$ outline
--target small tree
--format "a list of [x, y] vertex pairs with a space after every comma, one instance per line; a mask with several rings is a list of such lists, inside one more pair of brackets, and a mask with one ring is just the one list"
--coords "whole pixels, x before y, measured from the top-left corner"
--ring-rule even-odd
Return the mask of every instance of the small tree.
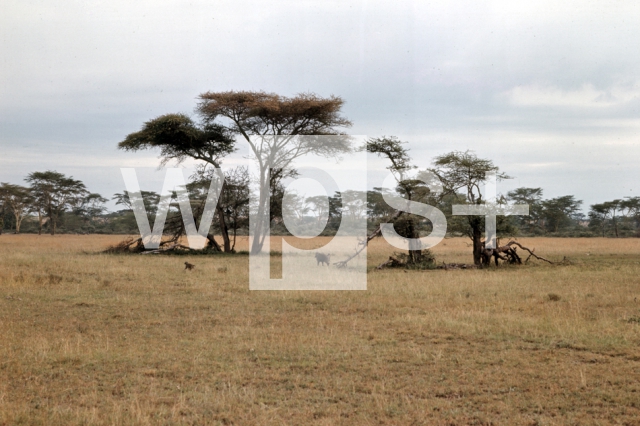
[[[396, 192], [408, 201], [425, 201], [430, 204], [436, 204], [437, 200], [431, 197], [431, 191], [424, 184], [423, 179], [414, 179], [409, 176], [410, 171], [416, 168], [411, 163], [408, 151], [403, 145], [407, 143], [393, 137], [370, 138], [366, 143], [367, 152], [372, 153], [389, 160], [390, 164], [387, 168], [393, 175], [397, 183]], [[420, 237], [418, 216], [408, 214], [403, 216], [399, 212], [392, 215], [395, 230], [400, 236], [416, 240]], [[422, 247], [414, 247], [409, 249], [407, 261], [410, 264], [421, 264], [423, 257]], [[368, 210], [373, 208], [377, 211], [385, 211], [383, 207], [372, 204], [373, 200], [368, 202]]]
[[[497, 180], [509, 179], [508, 175], [500, 172], [498, 167], [490, 160], [478, 158], [472, 151], [461, 152], [455, 151], [450, 153], [436, 157], [433, 162], [434, 168], [427, 169], [439, 178], [444, 188], [443, 195], [453, 197], [453, 204], [474, 204], [478, 205], [484, 202], [483, 196], [480, 188], [484, 185], [489, 174], [495, 174]], [[480, 265], [482, 261], [482, 256], [484, 249], [484, 217], [468, 215], [458, 220], [461, 225], [461, 231], [471, 239], [473, 244], [473, 257], [475, 265]], [[500, 216], [497, 222], [499, 233], [501, 225], [507, 224]]]
[[[220, 230], [221, 233], [232, 233], [230, 240], [230, 252], [235, 251], [236, 242], [238, 230], [242, 228], [248, 228], [248, 222], [249, 214], [248, 210], [249, 200], [249, 175], [247, 167], [239, 166], [226, 172], [224, 176], [224, 189], [219, 196], [217, 213], [225, 215], [223, 219], [218, 222], [226, 227]], [[191, 182], [187, 185], [192, 203], [194, 212], [203, 212], [211, 180], [220, 178], [213, 169], [201, 166], [191, 178]], [[215, 239], [211, 242], [215, 246]]]
[[6, 183], [2, 183], [0, 186], [0, 197], [13, 213], [15, 221], [15, 232], [16, 234], [20, 233], [20, 230], [23, 219], [26, 217], [30, 210], [33, 202], [33, 198], [30, 189], [20, 186]]
[[31, 172], [25, 180], [30, 183], [32, 192], [35, 200], [35, 209], [38, 213], [40, 222], [40, 234], [42, 229], [42, 211], [50, 221], [50, 231], [51, 235], [55, 235], [60, 215], [68, 208], [78, 203], [78, 199], [87, 195], [88, 192], [83, 182], [64, 175], [55, 171], [48, 171], [44, 172]]

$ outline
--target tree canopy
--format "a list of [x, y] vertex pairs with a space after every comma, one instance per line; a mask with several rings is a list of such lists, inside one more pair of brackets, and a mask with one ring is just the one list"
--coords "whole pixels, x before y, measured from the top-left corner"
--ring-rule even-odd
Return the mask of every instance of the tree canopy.
[[52, 223], [50, 230], [52, 235], [55, 235], [60, 214], [68, 208], [77, 203], [79, 198], [86, 196], [88, 192], [84, 183], [79, 180], [74, 179], [56, 171], [47, 171], [43, 172], [34, 172], [29, 174], [25, 180], [30, 183], [31, 189], [36, 200], [35, 207], [39, 214], [43, 210]]
[[352, 125], [351, 121], [341, 115], [341, 109], [344, 104], [342, 98], [335, 96], [324, 98], [312, 93], [303, 93], [290, 97], [262, 91], [229, 91], [227, 92], [207, 92], [200, 95], [197, 111], [206, 122], [225, 125], [228, 129], [244, 138], [249, 145], [259, 167], [259, 195], [254, 224], [252, 228], [253, 240], [251, 251], [256, 254], [261, 251], [272, 216], [266, 212], [273, 206], [269, 196], [273, 191], [274, 181], [271, 175], [271, 169], [283, 175], [291, 173], [292, 162], [296, 159], [309, 154], [313, 154], [328, 157], [337, 157], [352, 150], [352, 139], [341, 130]]
[[220, 167], [220, 159], [234, 151], [235, 139], [228, 129], [221, 125], [209, 123], [198, 125], [189, 117], [183, 114], [167, 114], [145, 122], [140, 131], [129, 134], [123, 141], [118, 144], [118, 148], [128, 151], [136, 151], [154, 148], [159, 148], [161, 161], [163, 165], [173, 160], [181, 162], [188, 158], [204, 161], [216, 167]]

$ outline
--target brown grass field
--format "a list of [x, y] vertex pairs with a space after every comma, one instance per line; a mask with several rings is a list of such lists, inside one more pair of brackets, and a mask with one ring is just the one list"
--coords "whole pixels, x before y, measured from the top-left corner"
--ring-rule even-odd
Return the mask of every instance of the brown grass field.
[[[119, 236], [64, 236], [2, 235], [0, 239], [0, 424], [85, 425], [217, 424], [366, 425], [492, 425], [640, 425], [640, 239], [520, 239], [541, 255], [560, 261], [566, 255], [572, 263], [561, 266], [532, 262], [528, 265], [480, 270], [430, 271], [374, 270], [393, 250], [378, 239], [370, 244], [368, 290], [357, 292], [249, 292], [247, 256], [152, 256], [99, 254], [104, 248], [123, 239]], [[465, 239], [447, 239], [433, 250], [441, 262], [471, 262], [470, 250]], [[197, 265], [195, 271], [184, 271], [184, 260]]]

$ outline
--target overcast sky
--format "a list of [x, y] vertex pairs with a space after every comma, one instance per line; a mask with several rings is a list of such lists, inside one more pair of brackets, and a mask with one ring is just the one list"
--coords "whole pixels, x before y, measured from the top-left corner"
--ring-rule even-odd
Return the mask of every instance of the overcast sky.
[[[434, 156], [453, 150], [473, 149], [480, 157], [489, 158], [515, 179], [499, 184], [498, 193], [522, 186], [543, 188], [546, 199], [573, 193], [587, 205], [615, 198], [640, 195], [640, 115], [640, 4], [623, 1], [528, 2], [318, 1], [40, 1], [3, 1], [0, 16], [0, 180], [19, 184], [28, 172], [53, 169], [83, 180], [91, 190], [110, 197], [124, 187], [118, 167], [157, 167], [157, 153], [120, 153], [115, 145], [149, 119], [172, 111], [193, 114], [197, 96], [205, 91], [264, 90], [289, 96], [308, 91], [324, 96], [339, 95], [346, 101], [343, 114], [353, 121], [352, 134], [373, 136], [396, 135], [408, 141], [417, 166], [427, 167]], [[149, 185], [161, 174], [149, 172]], [[239, 162], [240, 153], [227, 164]]]

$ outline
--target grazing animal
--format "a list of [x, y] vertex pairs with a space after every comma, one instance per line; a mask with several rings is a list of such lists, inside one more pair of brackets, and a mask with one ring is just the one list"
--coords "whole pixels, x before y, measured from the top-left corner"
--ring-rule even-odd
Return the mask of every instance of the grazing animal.
[[318, 265], [322, 264], [323, 266], [326, 262], [327, 267], [328, 266], [330, 265], [330, 254], [316, 253], [315, 252], [315, 257]]
[[192, 264], [188, 262], [184, 262], [185, 266], [185, 270], [191, 270], [195, 269], [196, 265]]

